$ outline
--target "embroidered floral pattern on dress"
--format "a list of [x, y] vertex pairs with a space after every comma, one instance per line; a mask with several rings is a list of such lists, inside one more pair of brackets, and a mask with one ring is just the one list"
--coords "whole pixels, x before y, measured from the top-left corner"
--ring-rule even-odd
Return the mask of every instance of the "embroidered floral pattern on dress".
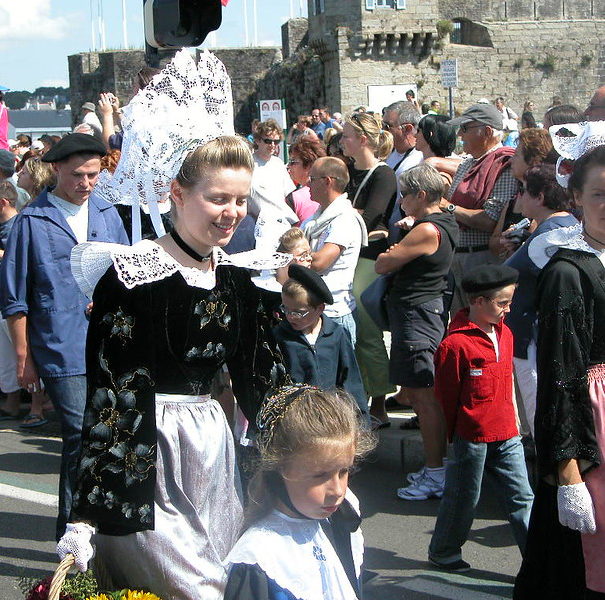
[[136, 402], [134, 394], [129, 389], [124, 389], [115, 394], [113, 390], [106, 388], [99, 388], [94, 393], [91, 399], [91, 403], [95, 413], [94, 417], [91, 412], [87, 415], [85, 426], [90, 425], [90, 420], [96, 419], [96, 423], [90, 428], [90, 443], [92, 449], [99, 450], [107, 449], [113, 442], [121, 430], [132, 437], [139, 426], [143, 415], [135, 408]]
[[104, 316], [102, 320], [105, 323], [111, 323], [112, 327], [111, 326], [110, 336], [118, 336], [123, 340], [130, 339], [132, 334], [132, 330], [135, 321], [133, 316], [126, 315], [120, 307], [116, 313], [109, 313]]
[[[94, 506], [103, 506], [109, 510], [117, 509], [128, 519], [137, 518], [143, 524], [151, 524], [152, 509], [149, 504], [144, 504], [138, 507], [131, 502], [124, 502], [118, 496], [112, 492], [103, 490], [100, 486], [95, 485], [87, 496], [88, 502]], [[80, 502], [80, 495], [78, 491], [74, 495], [74, 501]]]
[[130, 486], [134, 483], [142, 481], [147, 478], [149, 470], [154, 467], [155, 453], [155, 445], [151, 446], [141, 443], [133, 445], [126, 442], [121, 442], [110, 448], [109, 453], [115, 460], [105, 465], [103, 469], [115, 474], [123, 473], [126, 486]]
[[188, 351], [185, 358], [188, 361], [192, 361], [201, 358], [206, 358], [204, 359], [213, 358], [224, 359], [226, 350], [222, 343], [216, 343], [209, 342], [204, 349], [196, 347], [193, 348]]
[[231, 319], [227, 304], [219, 298], [218, 294], [211, 293], [207, 299], [203, 300], [197, 304], [194, 309], [194, 314], [201, 317], [200, 320], [200, 329], [202, 329], [213, 320], [222, 328], [227, 329]]

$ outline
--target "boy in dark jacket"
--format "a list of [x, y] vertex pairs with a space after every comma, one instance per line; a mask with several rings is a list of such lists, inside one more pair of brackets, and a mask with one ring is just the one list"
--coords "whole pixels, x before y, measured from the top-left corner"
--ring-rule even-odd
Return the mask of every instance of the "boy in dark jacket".
[[517, 544], [523, 553], [533, 496], [528, 480], [523, 449], [518, 432], [513, 401], [512, 357], [513, 337], [503, 319], [509, 311], [518, 275], [516, 270], [506, 266], [484, 265], [470, 271], [461, 283], [470, 300], [470, 307], [460, 310], [453, 319], [446, 337], [435, 354], [435, 392], [444, 409], [449, 440], [453, 442], [453, 457], [447, 464], [444, 494], [439, 509], [434, 533], [429, 548], [429, 561], [443, 570], [462, 572], [470, 569], [470, 565], [461, 558], [461, 550], [471, 528], [480, 494], [483, 473], [485, 469], [495, 476], [505, 502], [505, 507]]
[[282, 353], [289, 373], [293, 380], [298, 383], [305, 383], [325, 389], [342, 388], [353, 396], [365, 418], [367, 414], [367, 400], [351, 341], [345, 329], [330, 318], [322, 314], [326, 304], [333, 304], [332, 295], [324, 281], [315, 271], [293, 263], [288, 270], [289, 279], [282, 286], [282, 311], [286, 318], [272, 330]]

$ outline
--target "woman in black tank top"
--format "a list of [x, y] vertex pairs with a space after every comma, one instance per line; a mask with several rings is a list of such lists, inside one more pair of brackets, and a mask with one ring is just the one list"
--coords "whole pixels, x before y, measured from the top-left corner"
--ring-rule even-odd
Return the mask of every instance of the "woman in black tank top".
[[445, 422], [441, 407], [433, 393], [434, 375], [433, 356], [444, 334], [443, 311], [443, 293], [458, 237], [458, 227], [452, 214], [440, 211], [439, 205], [444, 189], [443, 181], [438, 171], [424, 163], [405, 171], [400, 177], [401, 205], [408, 218], [412, 217], [415, 221], [403, 240], [378, 256], [375, 270], [382, 274], [394, 274], [387, 300], [387, 308], [392, 335], [390, 363], [390, 382], [401, 386], [418, 416], [426, 457], [426, 466], [410, 484], [397, 491], [399, 497], [408, 500], [421, 500], [442, 495], [444, 480], [443, 458], [446, 452], [446, 433]]

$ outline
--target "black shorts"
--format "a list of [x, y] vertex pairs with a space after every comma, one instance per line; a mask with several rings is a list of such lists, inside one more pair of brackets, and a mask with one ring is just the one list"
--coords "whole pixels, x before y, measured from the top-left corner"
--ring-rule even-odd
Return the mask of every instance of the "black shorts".
[[390, 383], [410, 388], [425, 388], [434, 386], [434, 354], [444, 335], [445, 327], [442, 319], [443, 307], [443, 299], [439, 297], [413, 307], [397, 304], [397, 297], [389, 296], [387, 303], [391, 333], [391, 350], [389, 370]]

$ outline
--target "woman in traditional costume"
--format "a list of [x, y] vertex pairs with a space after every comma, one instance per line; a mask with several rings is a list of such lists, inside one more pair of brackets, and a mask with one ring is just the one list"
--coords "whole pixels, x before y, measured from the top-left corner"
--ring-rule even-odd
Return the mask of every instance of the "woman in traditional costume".
[[602, 566], [605, 550], [605, 272], [605, 123], [588, 123], [584, 132], [574, 130], [574, 125], [565, 125], [564, 140], [554, 146], [564, 158], [577, 158], [568, 184], [576, 203], [583, 209], [583, 223], [574, 227], [555, 229], [535, 238], [529, 245], [529, 255], [540, 268], [552, 256], [544, 268], [538, 283], [539, 330], [537, 363], [538, 383], [535, 433], [539, 480], [532, 512], [524, 561], [516, 581], [514, 599], [520, 600], [539, 598], [574, 600], [605, 598], [605, 571]]
[[202, 145], [187, 155], [169, 189], [173, 204], [174, 230], [155, 241], [144, 240], [130, 247], [89, 243], [78, 246], [71, 261], [74, 274], [83, 287], [92, 286], [102, 272], [94, 291], [87, 347], [88, 402], [86, 407], [78, 477], [69, 529], [59, 544], [59, 554], [73, 553], [78, 567], [84, 571], [91, 554], [90, 537], [97, 548], [97, 571], [108, 574], [114, 587], [149, 590], [164, 600], [210, 600], [223, 598], [225, 573], [222, 563], [236, 540], [242, 523], [242, 498], [232, 433], [219, 402], [210, 395], [212, 381], [226, 364], [239, 407], [251, 423], [267, 390], [284, 382], [285, 374], [270, 334], [270, 324], [258, 289], [251, 282], [248, 270], [235, 265], [222, 249], [244, 217], [254, 163], [248, 144], [236, 136], [223, 135]]

